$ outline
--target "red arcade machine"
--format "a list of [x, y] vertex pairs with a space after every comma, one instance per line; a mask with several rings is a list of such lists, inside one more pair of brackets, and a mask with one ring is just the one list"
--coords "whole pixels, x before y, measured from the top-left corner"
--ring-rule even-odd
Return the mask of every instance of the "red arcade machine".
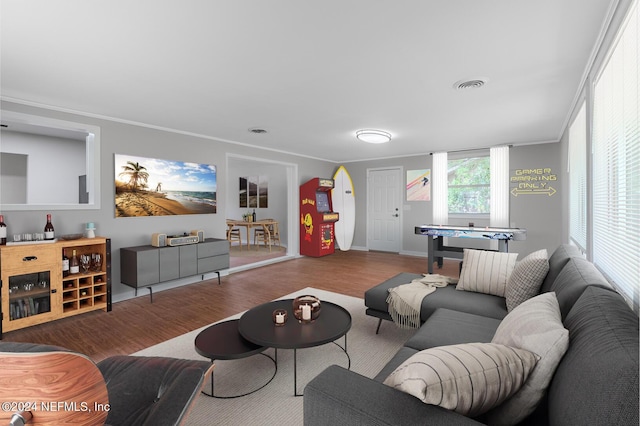
[[334, 186], [334, 179], [318, 178], [314, 178], [300, 186], [300, 208], [301, 218], [300, 241], [300, 253], [307, 256], [318, 257], [334, 253], [335, 248], [334, 239], [334, 224], [339, 218], [338, 213], [332, 211], [331, 190]]

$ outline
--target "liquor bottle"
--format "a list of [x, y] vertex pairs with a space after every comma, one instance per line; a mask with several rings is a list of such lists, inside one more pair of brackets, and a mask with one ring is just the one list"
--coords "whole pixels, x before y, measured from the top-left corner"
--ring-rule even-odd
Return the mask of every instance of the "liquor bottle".
[[51, 221], [51, 214], [47, 214], [47, 222], [44, 228], [44, 239], [47, 240], [53, 240], [54, 238], [54, 228]]
[[6, 245], [6, 236], [7, 230], [6, 225], [4, 222], [4, 216], [0, 214], [0, 245]]
[[254, 208], [253, 210], [252, 217], [252, 221], [255, 222], [256, 222], [256, 213]]
[[79, 265], [79, 261], [77, 257], [76, 251], [75, 248], [72, 252], [72, 256], [69, 262], [69, 273], [71, 274], [75, 274], [79, 273], [80, 270]]
[[63, 277], [67, 277], [69, 275], [70, 271], [70, 262], [69, 258], [66, 256], [66, 252], [64, 248], [63, 250], [62, 263], [62, 267]]

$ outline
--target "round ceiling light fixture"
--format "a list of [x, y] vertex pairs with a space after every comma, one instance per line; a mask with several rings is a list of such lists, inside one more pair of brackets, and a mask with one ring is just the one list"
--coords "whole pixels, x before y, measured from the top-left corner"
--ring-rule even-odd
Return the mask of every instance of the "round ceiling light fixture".
[[365, 129], [356, 131], [356, 137], [360, 140], [368, 143], [377, 144], [386, 143], [391, 140], [391, 134], [385, 131], [372, 129]]

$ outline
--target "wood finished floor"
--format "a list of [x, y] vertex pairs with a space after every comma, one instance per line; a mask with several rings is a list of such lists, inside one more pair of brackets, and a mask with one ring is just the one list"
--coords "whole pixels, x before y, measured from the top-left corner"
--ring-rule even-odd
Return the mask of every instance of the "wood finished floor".
[[[427, 265], [426, 258], [376, 252], [352, 251], [344, 252], [338, 251], [332, 255], [319, 258], [304, 257], [232, 274], [222, 278], [222, 285], [217, 285], [217, 279], [203, 281], [154, 294], [154, 300], [151, 304], [147, 295], [116, 303], [111, 312], [97, 311], [15, 331], [5, 333], [2, 340], [58, 345], [86, 354], [96, 362], [113, 355], [126, 355], [172, 338], [308, 286], [362, 298], [367, 289], [401, 272], [425, 273]], [[444, 267], [434, 272], [456, 277], [459, 261], [445, 261]], [[372, 328], [376, 320], [372, 318]]]

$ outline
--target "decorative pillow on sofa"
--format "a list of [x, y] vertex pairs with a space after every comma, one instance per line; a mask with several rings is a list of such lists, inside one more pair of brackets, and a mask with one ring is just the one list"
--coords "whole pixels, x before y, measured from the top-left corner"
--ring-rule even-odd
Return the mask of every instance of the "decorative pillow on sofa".
[[510, 425], [517, 424], [533, 412], [542, 399], [557, 367], [569, 346], [569, 332], [563, 327], [559, 305], [555, 293], [549, 292], [532, 298], [522, 303], [506, 316], [498, 327], [491, 342], [511, 346], [533, 352], [540, 357], [538, 363], [523, 387], [514, 395], [500, 406], [489, 413], [489, 425]]
[[384, 383], [401, 391], [413, 395], [428, 404], [435, 405], [472, 417], [486, 412], [496, 406], [515, 393], [524, 383], [537, 362], [537, 356], [528, 351], [491, 343], [468, 343], [463, 344], [430, 348], [417, 353], [410, 357], [388, 376]]
[[459, 280], [456, 289], [460, 290], [490, 294], [502, 297], [505, 297], [505, 291], [507, 282], [514, 268], [518, 254], [468, 249], [463, 249], [463, 262]]
[[547, 250], [543, 249], [530, 254], [520, 261], [516, 263], [515, 267], [508, 280], [505, 293], [506, 303], [508, 313], [521, 303], [538, 294], [543, 281], [549, 270], [549, 264]]

